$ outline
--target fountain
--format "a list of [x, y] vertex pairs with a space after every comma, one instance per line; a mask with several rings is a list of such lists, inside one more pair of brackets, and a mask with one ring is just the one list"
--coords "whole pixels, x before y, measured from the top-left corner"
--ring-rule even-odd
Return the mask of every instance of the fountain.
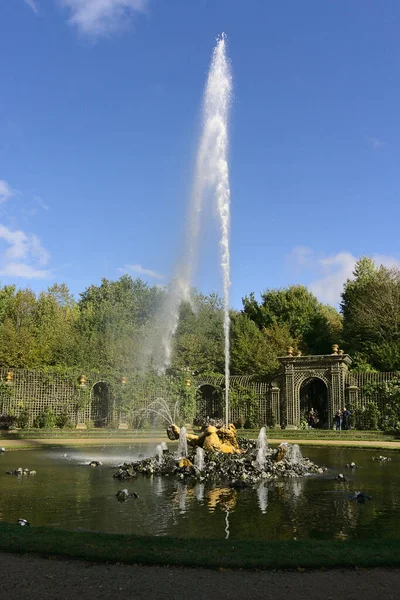
[[178, 457], [181, 458], [186, 458], [188, 453], [187, 444], [187, 438], [186, 429], [187, 428], [183, 427], [180, 430], [179, 434], [178, 453]]
[[168, 423], [167, 434], [170, 440], [179, 440], [177, 456], [173, 453], [164, 453], [162, 465], [155, 457], [129, 465], [125, 465], [114, 475], [122, 479], [130, 477], [131, 472], [149, 474], [157, 472], [164, 475], [178, 474], [180, 479], [187, 477], [202, 478], [211, 482], [221, 480], [235, 487], [259, 484], [262, 480], [305, 475], [310, 472], [319, 473], [323, 470], [302, 457], [299, 450], [290, 448], [288, 444], [282, 442], [275, 451], [269, 451], [265, 426], [261, 430], [256, 443], [237, 439], [235, 427], [229, 423], [230, 316], [229, 311], [230, 262], [229, 238], [230, 224], [230, 197], [228, 157], [228, 121], [232, 88], [232, 77], [226, 54], [226, 39], [224, 33], [218, 40], [214, 50], [203, 100], [203, 129], [197, 154], [195, 174], [187, 231], [185, 261], [179, 265], [169, 291], [153, 343], [152, 358], [159, 373], [164, 373], [171, 363], [172, 341], [177, 328], [181, 302], [190, 300], [190, 289], [199, 233], [199, 220], [205, 197], [209, 195], [214, 197], [220, 224], [220, 236], [221, 266], [223, 277], [223, 289], [225, 369], [225, 426], [207, 425], [199, 435], [188, 434], [185, 428], [180, 429], [168, 406], [162, 398], [147, 407], [146, 411], [152, 411], [163, 418]]
[[163, 448], [162, 444], [158, 444], [156, 447], [155, 454], [158, 464], [160, 464], [161, 465], [163, 461]]
[[295, 464], [296, 464], [300, 463], [303, 457], [302, 454], [299, 444], [295, 444], [290, 446], [289, 453], [289, 459]]
[[227, 427], [229, 422], [229, 373], [230, 355], [229, 332], [230, 328], [229, 305], [230, 267], [229, 233], [230, 229], [230, 195], [228, 158], [228, 123], [232, 86], [231, 70], [226, 54], [226, 37], [223, 33], [218, 40], [213, 53], [203, 100], [203, 129], [197, 154], [194, 179], [186, 230], [185, 251], [181, 254], [186, 258], [178, 264], [167, 294], [165, 303], [160, 313], [156, 331], [145, 352], [148, 361], [152, 360], [159, 374], [164, 374], [171, 363], [172, 355], [172, 341], [177, 329], [181, 302], [190, 301], [190, 293], [194, 266], [196, 258], [200, 225], [200, 217], [206, 197], [211, 193], [214, 197], [221, 230], [220, 245], [222, 274], [223, 278], [223, 298], [224, 318], [223, 323], [225, 344], [225, 421]]
[[203, 448], [197, 446], [196, 450], [196, 454], [194, 462], [194, 464], [201, 474], [204, 468], [204, 452]]
[[268, 450], [268, 443], [266, 433], [266, 427], [261, 427], [257, 441], [257, 456], [256, 461], [260, 469], [263, 470], [265, 465], [266, 457]]

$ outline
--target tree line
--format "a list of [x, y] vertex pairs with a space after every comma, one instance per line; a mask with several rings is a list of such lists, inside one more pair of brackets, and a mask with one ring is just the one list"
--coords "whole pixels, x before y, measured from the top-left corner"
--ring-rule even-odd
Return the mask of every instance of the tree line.
[[[289, 346], [305, 354], [331, 354], [332, 343], [337, 343], [354, 358], [354, 368], [362, 370], [400, 371], [400, 270], [376, 265], [370, 258], [364, 257], [356, 265], [353, 278], [345, 283], [339, 309], [323, 304], [303, 285], [293, 285], [286, 288], [265, 290], [258, 300], [253, 292], [244, 297], [242, 311], [231, 310], [231, 371], [232, 375], [251, 374], [261, 376], [272, 374], [278, 366], [277, 356], [286, 354]], [[13, 368], [79, 370], [128, 374], [141, 368], [144, 346], [154, 332], [156, 318], [167, 291], [124, 274], [117, 282], [102, 278], [100, 285], [91, 285], [75, 300], [65, 284], [55, 284], [37, 295], [31, 289], [17, 289], [14, 285], [0, 286], [0, 365]], [[181, 304], [179, 322], [174, 342], [171, 372], [187, 369], [197, 373], [222, 373], [224, 368], [222, 301], [216, 294], [205, 295], [193, 289], [191, 302]]]

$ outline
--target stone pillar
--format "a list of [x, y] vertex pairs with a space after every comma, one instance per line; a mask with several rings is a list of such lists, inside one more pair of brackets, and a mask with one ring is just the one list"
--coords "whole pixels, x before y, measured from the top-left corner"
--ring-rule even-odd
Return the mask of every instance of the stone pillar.
[[297, 425], [295, 421], [295, 416], [294, 405], [295, 401], [294, 382], [294, 367], [293, 363], [285, 366], [285, 401], [282, 407], [282, 417], [284, 420], [284, 424], [289, 428], [293, 428]]
[[270, 409], [271, 413], [273, 416], [277, 425], [280, 425], [280, 388], [274, 385], [273, 385], [271, 389], [270, 398]]
[[358, 405], [358, 401], [359, 387], [356, 385], [349, 385], [347, 389], [347, 398], [348, 402], [353, 409], [357, 407]]

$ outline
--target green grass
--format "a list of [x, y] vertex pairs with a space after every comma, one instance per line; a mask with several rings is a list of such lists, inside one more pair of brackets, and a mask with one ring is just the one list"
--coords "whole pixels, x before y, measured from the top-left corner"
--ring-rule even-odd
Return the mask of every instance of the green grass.
[[129, 535], [65, 531], [45, 528], [24, 527], [1, 523], [0, 528], [0, 551], [6, 552], [64, 557], [100, 562], [153, 565], [187, 566], [192, 567], [243, 569], [274, 569], [363, 567], [400, 567], [400, 540], [332, 541], [309, 540], [299, 541], [251, 541], [184, 539], [164, 537], [140, 537]]
[[[400, 441], [400, 436], [392, 432], [388, 433], [380, 431], [369, 431], [353, 430], [345, 431], [323, 430], [313, 429], [315, 430], [267, 429], [267, 436], [269, 440], [278, 440], [282, 439], [289, 440], [303, 439], [318, 440], [337, 440], [384, 441]], [[239, 430], [239, 436], [253, 438], [258, 436], [258, 430]]]
[[45, 429], [32, 428], [26, 429], [8, 431], [0, 430], [0, 439], [51, 439], [74, 438], [78, 439], [83, 438], [102, 438], [109, 437], [122, 439], [127, 438], [131, 439], [139, 437], [148, 437], [165, 436], [165, 430], [157, 429], [126, 430], [110, 429], [103, 428], [79, 430], [81, 429], [65, 429], [53, 428]]

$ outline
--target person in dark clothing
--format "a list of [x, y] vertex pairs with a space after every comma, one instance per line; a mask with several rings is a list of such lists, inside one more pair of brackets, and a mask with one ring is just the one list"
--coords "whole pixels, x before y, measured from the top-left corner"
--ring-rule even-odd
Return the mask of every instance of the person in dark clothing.
[[340, 408], [336, 413], [334, 419], [335, 424], [337, 432], [338, 431], [340, 431], [342, 426], [342, 414]]
[[311, 429], [314, 427], [315, 421], [315, 412], [313, 408], [312, 407], [309, 413], [309, 416], [308, 421], [309, 429]]
[[343, 430], [349, 430], [350, 426], [350, 418], [351, 414], [349, 410], [345, 406], [343, 410], [342, 417], [342, 426]]

